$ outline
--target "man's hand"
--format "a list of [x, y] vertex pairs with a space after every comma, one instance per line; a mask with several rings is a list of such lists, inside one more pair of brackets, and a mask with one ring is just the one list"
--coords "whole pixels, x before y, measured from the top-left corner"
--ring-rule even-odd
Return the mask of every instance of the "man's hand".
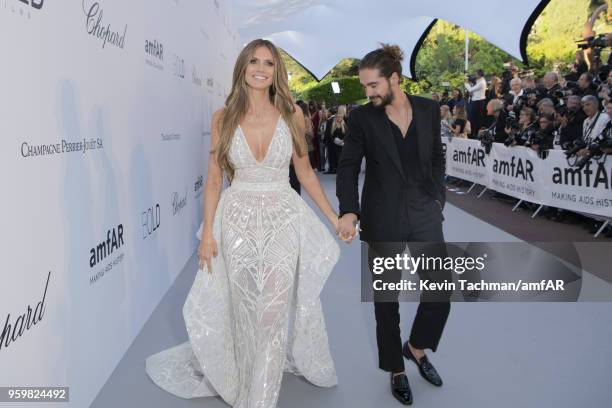
[[338, 234], [341, 239], [349, 245], [356, 236], [356, 232], [357, 216], [352, 213], [346, 213], [339, 219]]

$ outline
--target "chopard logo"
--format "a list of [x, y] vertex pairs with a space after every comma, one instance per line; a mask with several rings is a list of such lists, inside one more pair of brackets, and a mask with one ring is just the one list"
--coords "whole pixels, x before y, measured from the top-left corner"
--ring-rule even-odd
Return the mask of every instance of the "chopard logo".
[[88, 34], [99, 39], [102, 43], [103, 50], [107, 44], [123, 49], [125, 45], [125, 39], [127, 28], [127, 23], [125, 25], [122, 32], [113, 29], [109, 23], [104, 26], [105, 21], [103, 21], [104, 10], [101, 7], [99, 2], [92, 3], [88, 6], [88, 0], [82, 0], [82, 6], [86, 19], [85, 25]]

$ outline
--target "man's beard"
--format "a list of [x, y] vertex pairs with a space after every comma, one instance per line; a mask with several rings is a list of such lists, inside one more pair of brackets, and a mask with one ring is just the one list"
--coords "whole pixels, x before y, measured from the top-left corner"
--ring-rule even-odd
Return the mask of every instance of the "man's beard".
[[[388, 92], [385, 96], [380, 97], [370, 98], [370, 99], [374, 105], [375, 106], [379, 108], [383, 108], [392, 103], [393, 99], [393, 94], [390, 88]], [[378, 103], [374, 102], [374, 99], [378, 99], [376, 98], [380, 98], [380, 102]]]

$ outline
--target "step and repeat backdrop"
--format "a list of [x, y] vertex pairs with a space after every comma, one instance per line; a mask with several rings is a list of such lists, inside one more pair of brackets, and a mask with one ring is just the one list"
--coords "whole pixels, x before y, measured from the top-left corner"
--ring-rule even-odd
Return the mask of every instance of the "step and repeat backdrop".
[[3, 263], [0, 286], [0, 386], [70, 386], [70, 406], [88, 407], [198, 244], [195, 235], [202, 216], [202, 198], [210, 141], [211, 112], [222, 106], [231, 84], [233, 64], [241, 46], [226, 3], [220, 0], [65, 0], [0, 0], [0, 48], [2, 56], [0, 75], [0, 128], [3, 144], [0, 154], [2, 194], [0, 243]]
[[568, 161], [564, 152], [560, 150], [549, 150], [549, 154], [543, 159], [532, 149], [520, 146], [508, 147], [500, 143], [493, 143], [488, 154], [480, 142], [476, 140], [443, 137], [442, 141], [446, 151], [446, 171], [447, 175], [470, 181], [494, 190], [529, 202], [611, 218], [612, 214], [612, 156], [605, 156], [598, 160], [591, 160], [581, 168], [572, 166], [574, 159]]

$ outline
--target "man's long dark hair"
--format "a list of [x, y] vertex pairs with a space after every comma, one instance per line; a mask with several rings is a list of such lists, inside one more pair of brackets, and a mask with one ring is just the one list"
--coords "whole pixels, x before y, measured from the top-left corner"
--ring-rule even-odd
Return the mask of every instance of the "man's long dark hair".
[[381, 75], [388, 79], [395, 71], [401, 79], [402, 71], [402, 67], [401, 62], [405, 56], [398, 45], [381, 44], [381, 48], [375, 50], [368, 53], [361, 61], [359, 67], [360, 70], [365, 68], [378, 69]]

